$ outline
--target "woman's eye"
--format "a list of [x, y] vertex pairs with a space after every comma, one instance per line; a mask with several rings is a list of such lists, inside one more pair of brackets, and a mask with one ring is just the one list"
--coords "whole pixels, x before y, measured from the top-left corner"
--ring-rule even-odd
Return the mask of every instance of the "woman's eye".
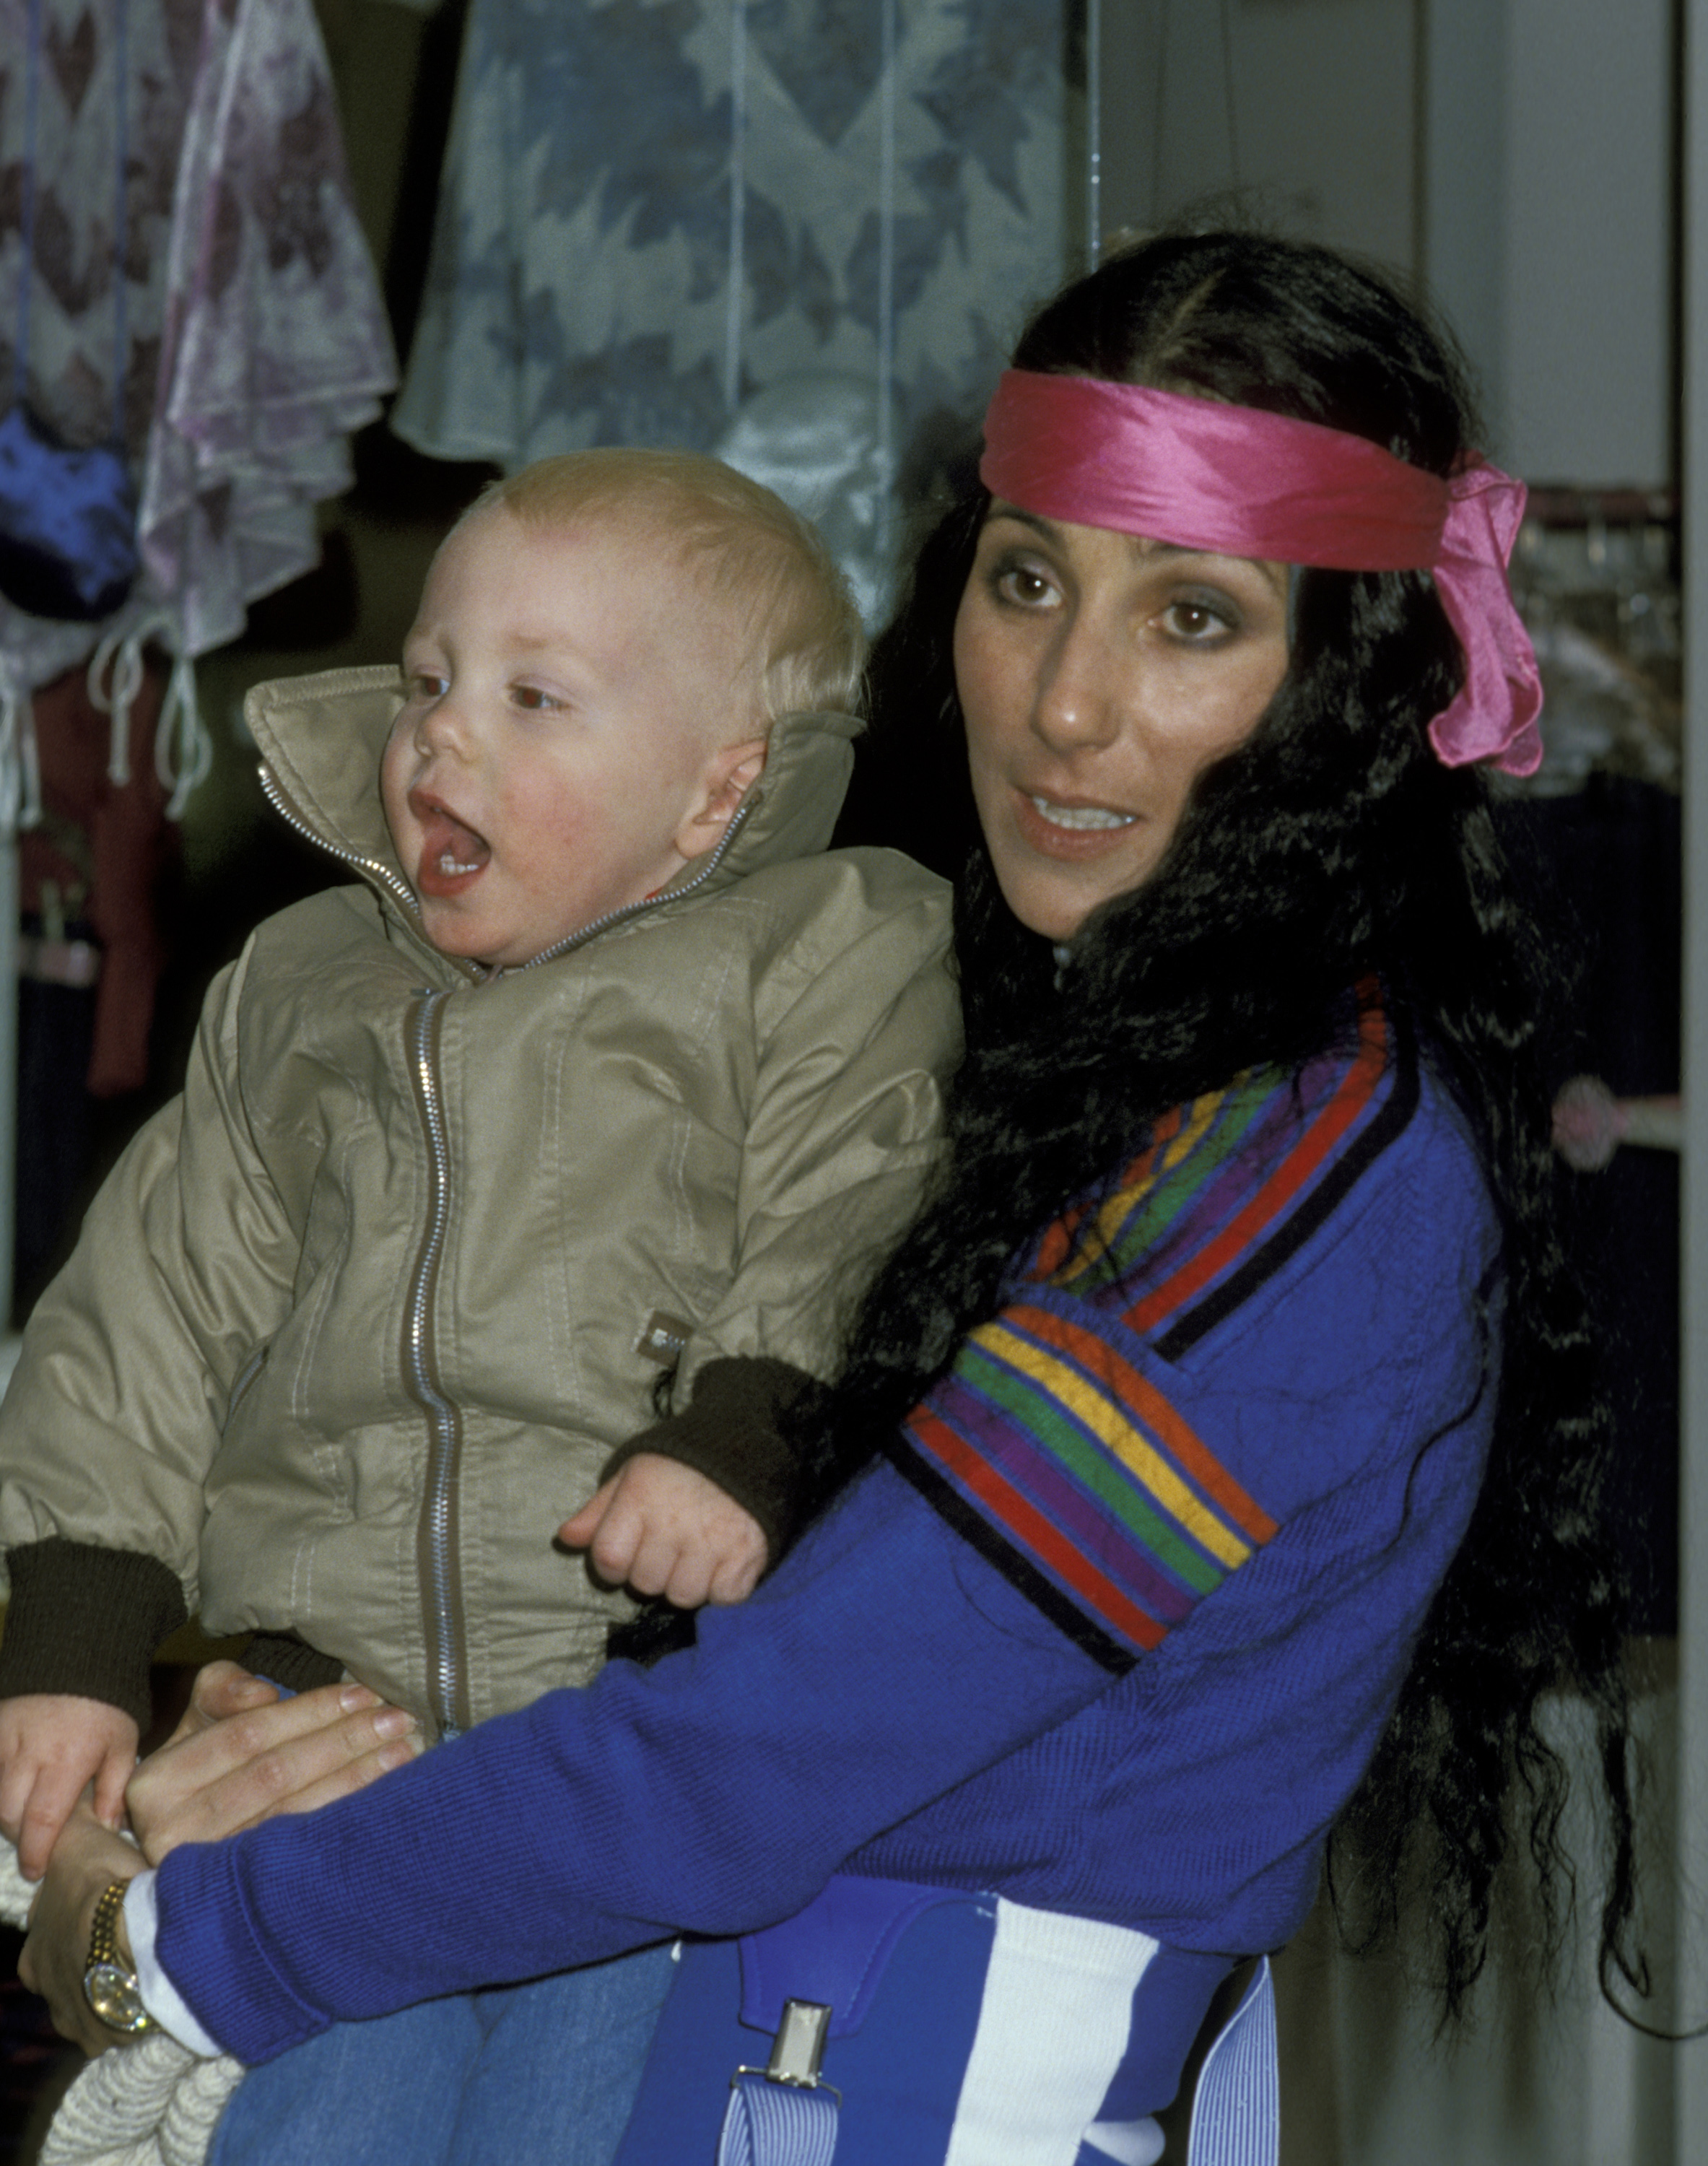
[[1056, 591], [1054, 582], [1043, 573], [1028, 565], [1010, 564], [999, 568], [994, 582], [999, 598], [1030, 609], [1050, 602]]
[[1236, 619], [1226, 605], [1218, 605], [1208, 600], [1194, 598], [1180, 598], [1171, 603], [1162, 614], [1163, 626], [1172, 637], [1189, 643], [1207, 643], [1223, 637], [1236, 628]]

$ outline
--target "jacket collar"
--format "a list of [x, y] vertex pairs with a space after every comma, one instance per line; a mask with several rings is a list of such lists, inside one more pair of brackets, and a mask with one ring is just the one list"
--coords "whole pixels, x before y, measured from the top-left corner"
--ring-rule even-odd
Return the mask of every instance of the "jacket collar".
[[[258, 685], [246, 696], [245, 719], [262, 757], [261, 778], [269, 797], [287, 820], [375, 888], [402, 924], [419, 940], [419, 917], [386, 826], [377, 781], [381, 753], [403, 693], [396, 669], [382, 667], [336, 670]], [[683, 891], [714, 892], [763, 866], [815, 854], [826, 846], [846, 788], [860, 721], [847, 713], [785, 715], [772, 726], [764, 771], [747, 793], [727, 848], [688, 863], [656, 901], [660, 907]]]

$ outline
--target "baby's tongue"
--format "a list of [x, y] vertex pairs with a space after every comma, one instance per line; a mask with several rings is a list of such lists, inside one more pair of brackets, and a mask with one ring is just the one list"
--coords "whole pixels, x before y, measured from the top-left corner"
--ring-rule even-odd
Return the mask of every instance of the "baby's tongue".
[[491, 855], [489, 847], [477, 833], [442, 810], [436, 808], [423, 821], [422, 869], [446, 877], [483, 866]]

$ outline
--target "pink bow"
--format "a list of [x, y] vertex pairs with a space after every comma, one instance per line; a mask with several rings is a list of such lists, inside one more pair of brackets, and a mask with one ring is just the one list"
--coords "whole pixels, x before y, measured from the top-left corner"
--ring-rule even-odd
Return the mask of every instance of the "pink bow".
[[1485, 760], [1515, 777], [1532, 774], [1541, 764], [1544, 750], [1537, 722], [1543, 698], [1532, 643], [1510, 595], [1506, 569], [1523, 516], [1526, 494], [1524, 484], [1484, 462], [1452, 478], [1447, 514], [1433, 571], [1435, 585], [1465, 657], [1464, 684], [1456, 698], [1429, 726], [1429, 738], [1440, 760], [1452, 767]]

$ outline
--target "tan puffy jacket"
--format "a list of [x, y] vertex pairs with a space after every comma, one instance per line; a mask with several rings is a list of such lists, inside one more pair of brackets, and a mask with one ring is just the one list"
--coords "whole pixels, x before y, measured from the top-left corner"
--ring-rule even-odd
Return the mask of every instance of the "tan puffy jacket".
[[480, 1720], [596, 1669], [609, 1624], [631, 1608], [551, 1543], [613, 1451], [654, 1420], [653, 1388], [675, 1356], [677, 1408], [709, 1365], [758, 1355], [824, 1374], [849, 1303], [915, 1207], [940, 1120], [939, 1081], [958, 1047], [944, 885], [894, 853], [823, 851], [850, 768], [850, 717], [787, 717], [721, 848], [688, 866], [671, 889], [526, 968], [492, 976], [425, 943], [387, 837], [374, 779], [398, 692], [393, 673], [368, 669], [261, 688], [249, 711], [279, 809], [362, 876], [270, 919], [211, 991], [182, 1096], [142, 1130], [92, 1207], [75, 1256], [37, 1308], [0, 1418], [0, 1538], [11, 1553], [13, 1591], [0, 1690], [84, 1690], [126, 1704], [113, 1679], [173, 1623], [179, 1595], [212, 1633], [287, 1630], [441, 1730]]

